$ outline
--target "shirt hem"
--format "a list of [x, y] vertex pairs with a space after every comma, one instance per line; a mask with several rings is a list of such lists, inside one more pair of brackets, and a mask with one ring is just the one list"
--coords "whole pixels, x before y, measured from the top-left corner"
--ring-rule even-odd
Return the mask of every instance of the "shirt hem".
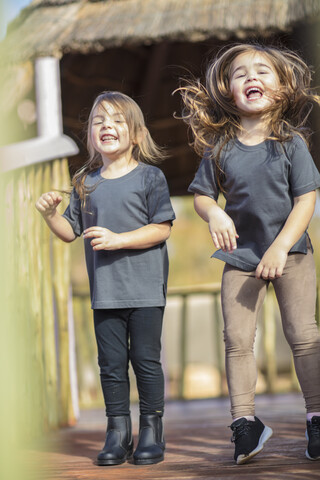
[[158, 300], [160, 299], [149, 299], [147, 300], [136, 300], [114, 301], [92, 302], [90, 307], [93, 309], [106, 309], [127, 308], [150, 307], [163, 307], [167, 304], [165, 299]]

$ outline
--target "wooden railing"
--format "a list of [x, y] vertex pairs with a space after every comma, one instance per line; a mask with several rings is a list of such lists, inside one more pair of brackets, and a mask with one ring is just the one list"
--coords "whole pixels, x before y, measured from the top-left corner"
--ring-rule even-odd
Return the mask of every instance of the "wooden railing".
[[[1, 321], [1, 353], [6, 352], [5, 358], [1, 362], [1, 379], [5, 373], [4, 368], [10, 369], [11, 374], [7, 378], [9, 387], [2, 381], [2, 389], [13, 392], [11, 400], [3, 399], [12, 413], [11, 424], [8, 430], [17, 429], [13, 434], [19, 438], [21, 431], [27, 431], [29, 435], [36, 436], [45, 430], [74, 423], [75, 419], [70, 389], [68, 308], [70, 289], [70, 247], [54, 237], [35, 208], [36, 201], [43, 192], [55, 189], [68, 189], [70, 182], [67, 159], [59, 159], [18, 169], [1, 175], [1, 190], [2, 194], [1, 211], [2, 230], [1, 247], [1, 266], [2, 280], [1, 297], [4, 315]], [[61, 204], [60, 211], [64, 209], [68, 200], [67, 195]]]
[[[189, 360], [189, 351], [188, 347], [190, 340], [188, 333], [189, 322], [195, 321], [188, 314], [189, 303], [194, 296], [212, 297], [210, 318], [212, 322], [209, 329], [202, 334], [206, 336], [211, 334], [211, 344], [215, 354], [219, 376], [219, 384], [217, 390], [222, 395], [227, 394], [224, 364], [224, 351], [222, 339], [223, 324], [220, 301], [220, 284], [206, 284], [196, 286], [172, 287], [168, 289], [168, 304], [170, 304], [170, 299], [176, 297], [180, 298], [179, 319], [179, 334], [176, 340], [177, 348], [179, 352], [179, 370], [177, 382], [178, 386], [174, 390], [174, 398], [184, 399], [187, 380], [186, 376]], [[79, 367], [91, 371], [90, 377], [92, 382], [98, 382], [95, 388], [91, 382], [91, 392], [88, 392], [85, 382], [85, 375], [80, 370], [78, 374], [80, 391], [80, 402], [89, 406], [91, 396], [94, 403], [99, 396], [99, 378], [96, 363], [96, 348], [91, 321], [90, 302], [88, 292], [73, 292], [76, 330], [82, 338], [78, 338], [79, 362]], [[277, 363], [277, 354], [276, 347], [277, 331], [276, 326], [279, 319], [279, 311], [273, 288], [269, 287], [259, 320], [259, 324], [263, 334], [263, 355], [264, 359], [262, 371], [265, 384], [265, 393], [274, 393], [277, 389], [277, 380], [279, 376], [279, 369]], [[289, 355], [286, 375], [287, 381], [282, 390], [295, 390], [299, 388], [292, 361]], [[319, 308], [320, 290], [318, 281], [317, 312], [316, 311], [318, 326], [320, 323], [320, 313]], [[166, 364], [166, 375], [171, 376], [171, 366]], [[165, 322], [164, 329], [172, 327], [169, 319]]]

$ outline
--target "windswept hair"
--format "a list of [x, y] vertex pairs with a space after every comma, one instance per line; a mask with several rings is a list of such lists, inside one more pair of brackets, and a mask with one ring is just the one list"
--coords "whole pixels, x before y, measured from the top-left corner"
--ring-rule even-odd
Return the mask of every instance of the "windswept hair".
[[270, 138], [282, 143], [292, 138], [293, 134], [298, 134], [307, 142], [311, 132], [307, 127], [306, 123], [314, 103], [320, 104], [320, 98], [311, 88], [312, 72], [303, 60], [295, 53], [290, 50], [255, 44], [236, 44], [230, 47], [224, 47], [207, 67], [204, 86], [199, 79], [186, 80], [178, 90], [182, 97], [183, 105], [181, 117], [188, 125], [192, 134], [192, 140], [190, 144], [199, 156], [205, 155], [215, 161], [216, 172], [219, 186], [223, 192], [223, 172], [220, 165], [221, 151], [228, 142], [236, 137], [237, 131], [241, 129], [239, 111], [234, 102], [230, 89], [231, 65], [237, 56], [246, 53], [260, 53], [272, 64], [279, 78], [280, 87], [275, 93], [274, 100], [264, 113], [269, 124]]
[[156, 164], [163, 160], [166, 156], [164, 150], [156, 144], [152, 138], [148, 129], [146, 128], [143, 114], [137, 103], [130, 97], [120, 92], [114, 91], [105, 91], [98, 95], [94, 102], [88, 118], [87, 127], [87, 148], [89, 157], [85, 164], [75, 173], [72, 180], [72, 184], [77, 192], [82, 202], [84, 202], [86, 194], [92, 192], [95, 187], [86, 187], [85, 180], [88, 174], [103, 166], [102, 159], [100, 153], [95, 150], [91, 138], [91, 131], [93, 119], [93, 113], [96, 107], [100, 104], [104, 109], [104, 102], [112, 106], [123, 115], [128, 125], [130, 137], [134, 142], [132, 155], [135, 160], [143, 163]]

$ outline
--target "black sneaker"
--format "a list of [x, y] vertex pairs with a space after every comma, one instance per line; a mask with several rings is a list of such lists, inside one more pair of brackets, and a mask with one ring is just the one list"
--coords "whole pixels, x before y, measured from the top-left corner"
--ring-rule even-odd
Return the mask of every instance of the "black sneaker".
[[271, 437], [273, 432], [271, 428], [264, 425], [256, 416], [254, 421], [250, 421], [243, 417], [233, 422], [230, 427], [232, 429], [233, 433], [231, 441], [235, 443], [235, 451], [234, 458], [237, 464], [242, 464], [248, 461], [262, 450], [265, 442]]
[[306, 438], [308, 439], [308, 444], [306, 452], [306, 457], [311, 460], [320, 460], [320, 416], [313, 416], [311, 420], [307, 422]]

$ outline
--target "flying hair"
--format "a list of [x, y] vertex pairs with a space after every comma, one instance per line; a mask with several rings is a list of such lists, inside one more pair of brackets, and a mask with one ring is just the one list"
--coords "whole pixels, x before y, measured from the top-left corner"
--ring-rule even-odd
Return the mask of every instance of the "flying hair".
[[240, 124], [240, 115], [232, 96], [230, 89], [231, 66], [236, 57], [245, 53], [260, 53], [272, 64], [279, 78], [280, 87], [275, 93], [272, 104], [263, 111], [270, 133], [269, 138], [282, 143], [291, 139], [294, 134], [301, 136], [307, 143], [311, 132], [306, 123], [314, 103], [320, 105], [320, 98], [311, 87], [312, 71], [296, 53], [287, 49], [253, 43], [254, 44], [235, 44], [231, 46], [224, 47], [213, 60], [209, 62], [203, 83], [198, 79], [193, 78], [184, 80], [178, 90], [182, 98], [182, 112], [180, 118], [188, 125], [192, 135], [191, 145], [198, 155], [207, 157], [214, 161], [219, 187], [223, 192], [223, 172], [220, 165], [220, 158], [222, 150], [226, 144], [237, 136], [237, 132], [242, 128]]

